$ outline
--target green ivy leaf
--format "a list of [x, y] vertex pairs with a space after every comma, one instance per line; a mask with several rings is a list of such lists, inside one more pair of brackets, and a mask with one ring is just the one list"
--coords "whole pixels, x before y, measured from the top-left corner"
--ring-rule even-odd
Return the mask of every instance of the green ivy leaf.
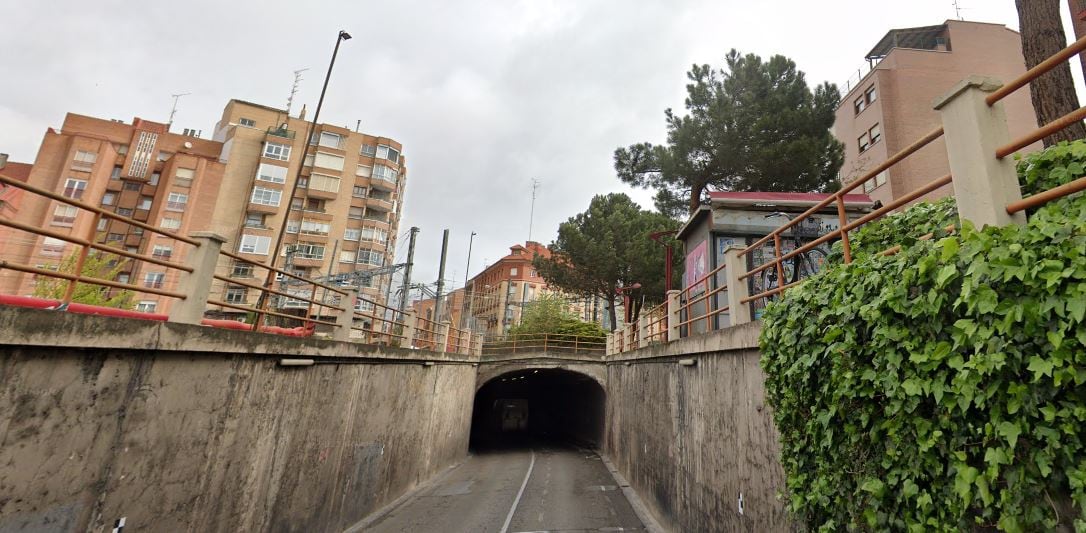
[[1018, 424], [1007, 421], [1003, 421], [996, 428], [998, 434], [1005, 438], [1009, 445], [1011, 450], [1014, 450], [1018, 437], [1022, 431]]

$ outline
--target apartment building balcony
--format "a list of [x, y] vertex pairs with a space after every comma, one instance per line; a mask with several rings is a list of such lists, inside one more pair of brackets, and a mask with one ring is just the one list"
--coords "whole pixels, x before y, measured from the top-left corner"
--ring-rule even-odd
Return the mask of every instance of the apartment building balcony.
[[273, 138], [270, 140], [285, 139], [294, 139], [296, 135], [295, 131], [284, 128], [276, 127], [269, 127], [267, 130], [267, 135]]
[[312, 188], [307, 188], [307, 196], [311, 198], [325, 199], [332, 200], [338, 198], [339, 194], [338, 192], [329, 191]]
[[390, 179], [374, 175], [370, 177], [370, 187], [388, 191], [395, 191], [398, 185], [397, 180], [390, 180]]
[[250, 201], [246, 208], [248, 212], [270, 214], [276, 214], [279, 210], [279, 206], [275, 206], [255, 203]]
[[366, 227], [367, 226], [374, 227], [379, 229], [386, 230], [390, 229], [390, 225], [385, 218], [376, 219], [364, 217], [360, 220], [362, 220]]
[[367, 199], [366, 204], [370, 210], [382, 212], [389, 212], [393, 211], [394, 205], [391, 200], [380, 199], [371, 197]]
[[322, 267], [324, 264], [324, 260], [323, 256], [319, 257], [315, 256], [307, 256], [295, 254], [292, 261], [294, 267]]

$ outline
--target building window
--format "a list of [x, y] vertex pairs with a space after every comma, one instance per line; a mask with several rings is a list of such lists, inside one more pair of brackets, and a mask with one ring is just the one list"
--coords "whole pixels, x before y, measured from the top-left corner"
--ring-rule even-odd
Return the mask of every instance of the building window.
[[105, 218], [100, 218], [98, 222], [96, 230], [100, 232], [104, 231], [107, 229], [109, 220]]
[[342, 171], [344, 167], [344, 158], [340, 156], [321, 152], [315, 153], [314, 166], [324, 168]]
[[77, 151], [74, 157], [72, 168], [83, 171], [88, 171], [96, 161], [97, 157], [97, 154], [93, 152], [83, 151]]
[[344, 240], [349, 241], [359, 241], [361, 234], [361, 229], [353, 228], [346, 228], [344, 235]]
[[243, 287], [230, 287], [226, 289], [225, 298], [225, 302], [233, 304], [244, 304], [247, 300], [247, 289]]
[[862, 133], [858, 139], [858, 143], [859, 153], [865, 152], [870, 146], [870, 140], [867, 132]]
[[367, 191], [366, 187], [362, 186], [354, 186], [352, 192], [352, 196], [358, 198], [365, 198], [367, 195]]
[[872, 145], [878, 142], [881, 138], [881, 132], [879, 124], [874, 124], [876, 125], [872, 126], [868, 133], [869, 134], [870, 142]]
[[240, 253], [246, 253], [262, 255], [268, 255], [271, 241], [271, 237], [265, 236], [247, 235], [243, 234], [240, 240], [238, 249]]
[[309, 178], [308, 189], [336, 193], [339, 191], [340, 183], [340, 179], [335, 177], [319, 174], [312, 174]]
[[345, 263], [352, 263], [356, 262], [356, 257], [357, 255], [355, 251], [340, 251], [340, 262]]
[[376, 154], [376, 146], [368, 144], [362, 144], [360, 154], [364, 156], [370, 157], [374, 157]]
[[306, 155], [303, 161], [303, 166], [306, 167], [312, 167], [314, 164], [315, 155], [313, 154], [309, 154], [307, 155]]
[[362, 219], [364, 210], [362, 207], [350, 207], [348, 213], [348, 218], [355, 219]]
[[399, 152], [395, 149], [389, 146], [385, 145], [378, 145], [376, 155], [376, 157], [385, 159], [397, 164], [399, 160]]
[[373, 168], [372, 166], [362, 165], [358, 165], [356, 171], [356, 175], [362, 177], [371, 177]]
[[275, 143], [267, 143], [265, 146], [264, 157], [271, 159], [286, 161], [289, 160], [291, 149], [290, 145]]
[[306, 211], [321, 213], [325, 213], [325, 200], [309, 198], [304, 199], [296, 198], [296, 203], [291, 205], [293, 209], [302, 209]]
[[137, 209], [144, 210], [150, 210], [152, 206], [153, 197], [149, 196], [141, 196], [141, 197], [137, 206]]
[[115, 212], [119, 215], [123, 217], [131, 217], [133, 214], [133, 209], [127, 208], [118, 207]]
[[116, 194], [112, 192], [107, 192], [103, 194], [101, 202], [102, 205], [113, 205], [116, 199]]
[[877, 92], [875, 86], [876, 85], [872, 85], [866, 89], [865, 93], [865, 97], [867, 105], [869, 105], [876, 101], [877, 97]]
[[143, 235], [145, 230], [141, 227], [132, 226], [131, 230], [133, 235]]
[[166, 209], [172, 211], [184, 211], [187, 204], [188, 194], [172, 192], [168, 194]]
[[518, 268], [514, 267], [513, 266], [510, 270], [510, 276], [516, 276], [518, 273]]
[[161, 219], [160, 224], [160, 228], [168, 230], [178, 230], [181, 224], [181, 219], [171, 218], [166, 217]]
[[54, 211], [51, 224], [55, 226], [71, 227], [74, 223], [78, 210], [76, 207], [64, 204], [61, 204], [56, 207]]
[[861, 95], [854, 101], [854, 106], [855, 114], [859, 115], [858, 114], [863, 111], [866, 107], [865, 97]]
[[367, 264], [375, 266], [383, 266], [384, 257], [381, 252], [372, 250], [359, 250], [356, 261], [358, 263]]
[[117, 283], [128, 284], [130, 280], [130, 274], [126, 273], [121, 273], [117, 275], [116, 279]]
[[178, 187], [183, 187], [187, 188], [190, 187], [195, 175], [195, 169], [178, 168], [175, 173], [174, 182]]
[[361, 228], [360, 241], [368, 241], [382, 243], [387, 242], [388, 234], [386, 231], [371, 227]]
[[296, 182], [295, 187], [299, 189], [304, 189], [308, 187], [309, 182], [309, 178], [306, 176], [299, 176]]
[[149, 181], [150, 186], [151, 185], [157, 185], [159, 182], [161, 177], [161, 173], [159, 172], [153, 172]]
[[157, 161], [162, 162], [164, 162], [170, 159], [174, 154], [169, 152], [161, 151], [157, 153]]
[[288, 220], [285, 231], [288, 233], [298, 233], [300, 228], [300, 220]]
[[323, 259], [325, 248], [323, 245], [303, 243], [295, 245], [294, 250], [295, 258], [302, 259], [306, 259], [319, 260]]
[[137, 191], [141, 190], [142, 185], [140, 182], [132, 181], [125, 181], [124, 184], [123, 189], [127, 191]]
[[50, 237], [45, 237], [41, 249], [41, 254], [44, 256], [61, 256], [65, 250], [66, 242], [62, 240]]
[[164, 278], [164, 272], [146, 272], [144, 278], [144, 287], [151, 288], [160, 288], [163, 286]]
[[239, 123], [241, 126], [248, 127], [255, 127], [255, 121], [251, 119], [243, 117], [239, 119]]
[[106, 237], [106, 243], [113, 242], [118, 242], [124, 240], [124, 235], [119, 233], [108, 233]]
[[137, 304], [136, 309], [137, 312], [148, 313], [154, 313], [157, 308], [157, 301], [146, 300], [145, 301], [141, 301]]
[[281, 199], [282, 191], [264, 188], [259, 186], [254, 188], [251, 198], [251, 203], [261, 205], [276, 207], [278, 207]]
[[314, 136], [315, 138], [311, 140], [310, 144], [318, 144], [321, 146], [338, 149], [342, 149], [344, 138], [338, 134], [330, 132], [320, 132], [319, 136]]
[[125, 144], [121, 144], [117, 146], [116, 150], [117, 154], [122, 155], [123, 155], [127, 154], [129, 149], [129, 145]]
[[888, 171], [884, 171], [877, 174], [874, 178], [870, 179], [864, 183], [863, 188], [864, 192], [868, 193], [881, 186], [885, 184], [887, 180], [888, 176]]
[[236, 261], [233, 266], [231, 274], [232, 277], [247, 278], [253, 277], [254, 268], [252, 264], [239, 261]]
[[327, 235], [330, 231], [330, 224], [325, 222], [303, 219], [300, 226], [300, 232], [304, 234]]
[[247, 213], [244, 223], [244, 227], [248, 227], [263, 228], [264, 226], [265, 214], [257, 213]]
[[63, 192], [63, 195], [69, 198], [76, 199], [81, 199], [87, 186], [87, 181], [73, 178], [70, 178], [66, 180], [65, 188]]
[[121, 176], [122, 168], [122, 166], [114, 166], [111, 173], [110, 179], [115, 180], [119, 180]]
[[172, 247], [168, 246], [158, 245], [154, 245], [152, 253], [152, 257], [162, 260], [169, 260], [172, 254]]
[[284, 184], [286, 180], [287, 171], [287, 167], [285, 167], [261, 163], [259, 167], [257, 179], [259, 180], [273, 183]]
[[396, 183], [397, 173], [398, 172], [387, 166], [378, 164], [373, 167], [373, 177], [393, 183]]

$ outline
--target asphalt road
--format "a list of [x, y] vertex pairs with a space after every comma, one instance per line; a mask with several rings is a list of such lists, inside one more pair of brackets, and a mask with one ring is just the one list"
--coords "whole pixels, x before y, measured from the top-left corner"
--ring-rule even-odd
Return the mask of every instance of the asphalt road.
[[384, 533], [417, 532], [512, 533], [516, 532], [645, 531], [644, 526], [598, 455], [592, 452], [573, 448], [538, 447], [531, 449], [499, 451], [475, 454], [433, 486], [427, 488], [366, 527], [365, 531]]

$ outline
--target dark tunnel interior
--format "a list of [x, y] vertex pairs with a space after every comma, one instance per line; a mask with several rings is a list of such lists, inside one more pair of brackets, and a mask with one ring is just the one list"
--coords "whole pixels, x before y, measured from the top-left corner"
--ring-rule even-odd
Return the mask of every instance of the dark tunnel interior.
[[605, 415], [605, 392], [593, 378], [580, 373], [559, 369], [531, 369], [512, 372], [495, 377], [483, 385], [475, 395], [470, 442], [473, 451], [481, 451], [547, 445], [598, 447], [603, 436]]

